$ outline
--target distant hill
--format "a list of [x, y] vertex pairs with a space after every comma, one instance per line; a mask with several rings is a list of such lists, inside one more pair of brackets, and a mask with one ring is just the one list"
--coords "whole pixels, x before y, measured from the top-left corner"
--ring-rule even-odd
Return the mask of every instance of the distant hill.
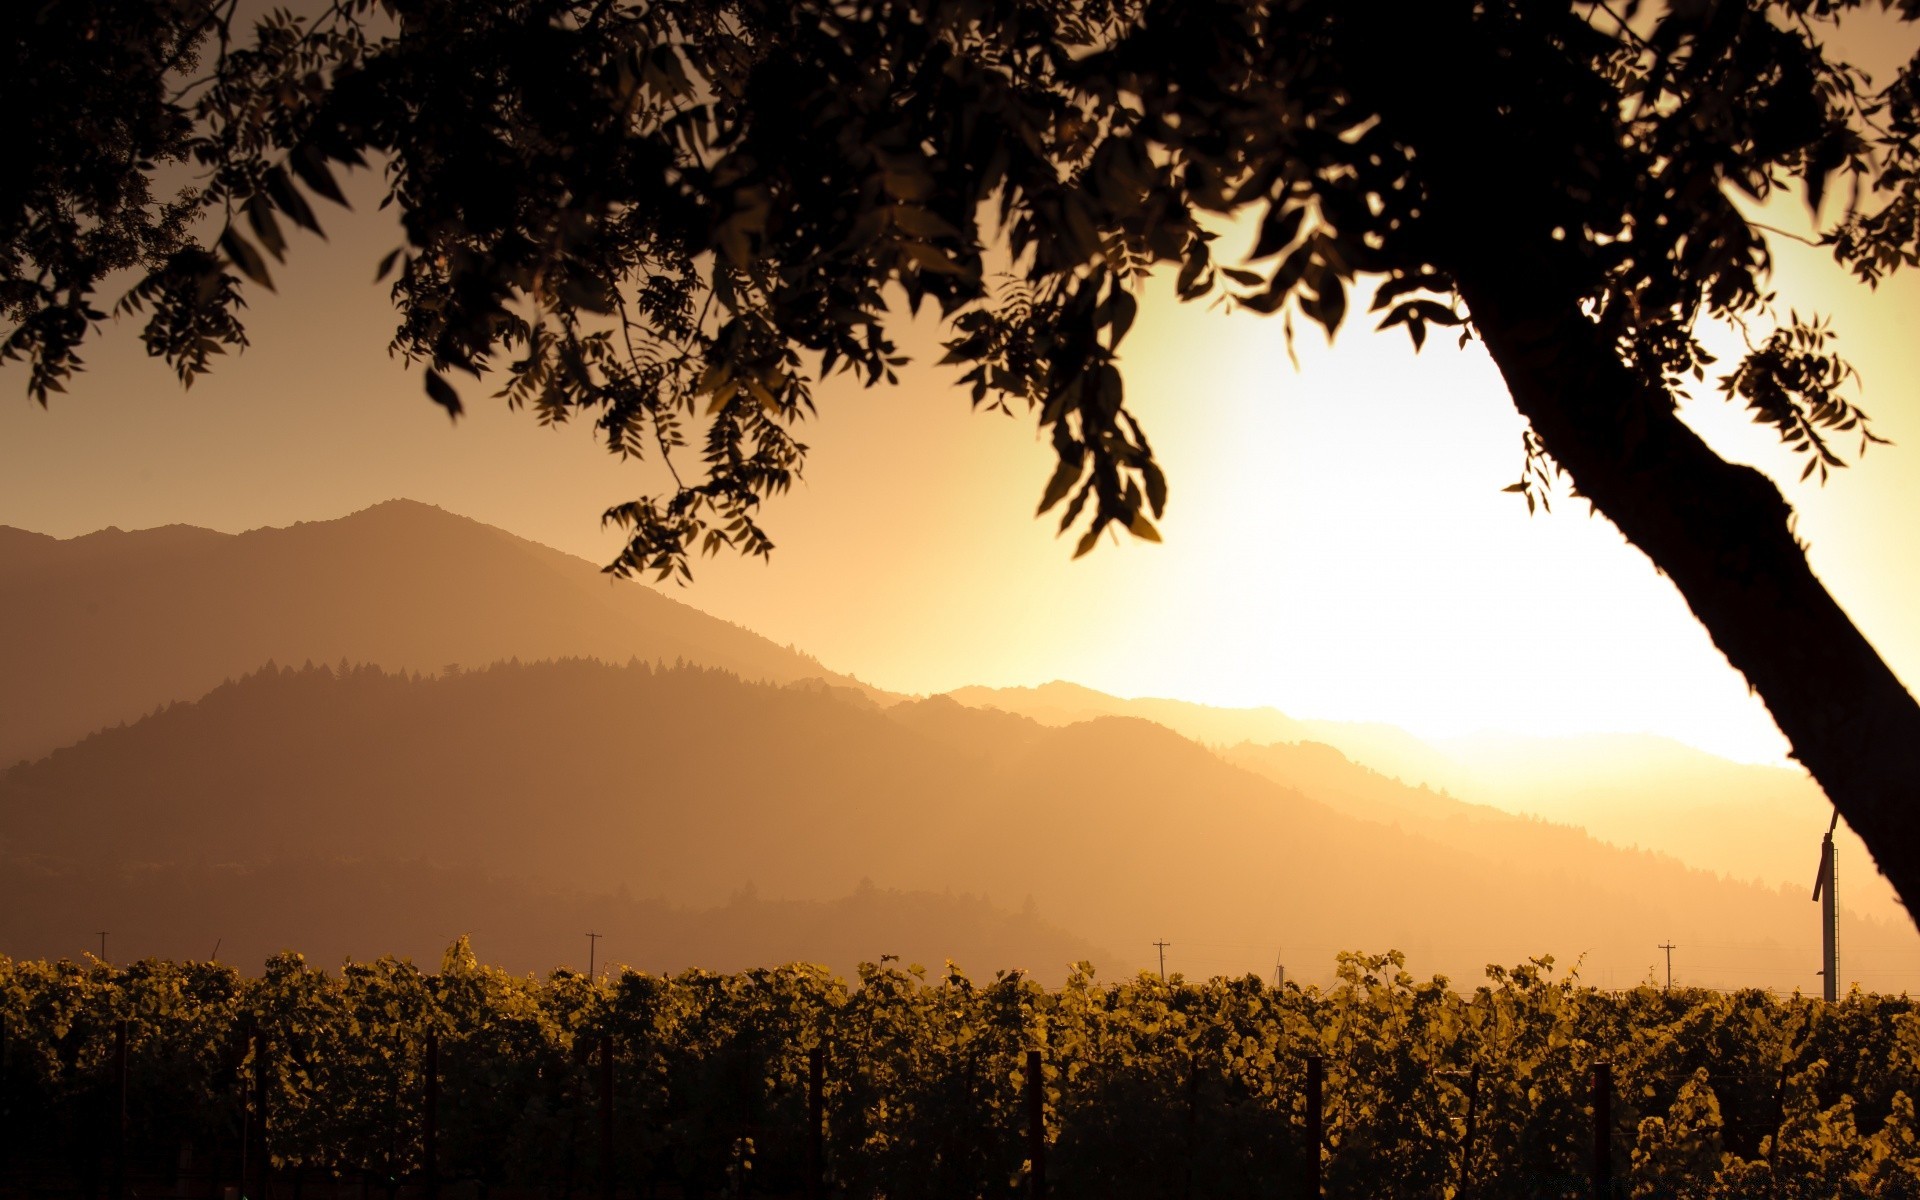
[[[1242, 746], [1228, 756], [1256, 770], [1263, 767], [1245, 748], [1270, 745], [1291, 771], [1307, 770], [1308, 759], [1290, 749], [1314, 743], [1387, 778], [1378, 783], [1401, 782], [1502, 810], [1576, 827], [1619, 847], [1648, 849], [1729, 878], [1810, 891], [1821, 839], [1833, 810], [1816, 783], [1803, 770], [1731, 762], [1676, 742], [1648, 735], [1615, 734], [1559, 737], [1478, 736], [1430, 744], [1388, 725], [1294, 719], [1272, 708], [1221, 708], [1173, 700], [1120, 698], [1058, 681], [1036, 688], [962, 688], [948, 694], [966, 704], [1020, 714], [1049, 725], [1064, 725], [1102, 714], [1147, 718], [1212, 746]], [[1898, 923], [1911, 923], [1890, 884], [1876, 872], [1864, 844], [1843, 824], [1838, 835], [1844, 904], [1858, 912]], [[1354, 788], [1328, 787], [1325, 775], [1308, 773], [1319, 782], [1295, 784], [1336, 806]]]
[[1104, 716], [1130, 716], [1152, 721], [1207, 745], [1319, 742], [1335, 747], [1350, 758], [1413, 785], [1455, 789], [1468, 777], [1461, 764], [1439, 749], [1394, 726], [1378, 723], [1297, 719], [1270, 707], [1232, 708], [1161, 698], [1122, 699], [1073, 683], [1056, 681], [1035, 687], [962, 687], [945, 694], [970, 707], [995, 709], [1023, 715], [1047, 725], [1060, 726]]
[[[1734, 878], [1785, 882], [1810, 893], [1832, 807], [1817, 783], [1802, 769], [1731, 762], [1677, 742], [1655, 736], [1614, 734], [1543, 738], [1488, 736], [1448, 741], [1444, 748], [1468, 765], [1467, 793], [1502, 807], [1584, 827], [1596, 836], [1623, 845], [1657, 848]], [[1840, 895], [1855, 910], [1894, 919], [1909, 920], [1890, 884], [1878, 873], [1863, 842], [1843, 823], [1839, 829]]]
[[467, 933], [486, 961], [519, 973], [588, 967], [588, 931], [599, 933], [595, 963], [660, 973], [695, 968], [726, 972], [791, 962], [817, 962], [850, 979], [863, 963], [889, 955], [939, 971], [949, 958], [978, 980], [1001, 968], [1026, 968], [1043, 981], [1058, 985], [1070, 964], [1087, 959], [1110, 971], [1123, 960], [1048, 923], [1032, 911], [1009, 912], [972, 895], [857, 887], [836, 899], [807, 901], [763, 899], [747, 886], [716, 906], [681, 906], [625, 893], [546, 889], [452, 865], [378, 857], [327, 860], [297, 856], [240, 864], [21, 865], [0, 888], [9, 910], [0, 920], [0, 955], [51, 959], [97, 952], [96, 930], [108, 929], [110, 959], [214, 957], [255, 971], [269, 955], [292, 948], [321, 968], [391, 954], [431, 966], [454, 939]]
[[[999, 929], [992, 961], [964, 963], [977, 973], [1014, 965], [1054, 973], [1035, 955], [1102, 946], [1126, 967], [1147, 965], [1154, 939], [1171, 941], [1169, 966], [1193, 974], [1270, 972], [1279, 953], [1295, 977], [1326, 976], [1336, 949], [1402, 947], [1418, 967], [1472, 982], [1486, 963], [1585, 953], [1588, 979], [1623, 984], [1643, 979], [1661, 940], [1683, 945], [1675, 965], [1689, 983], [1814, 986], [1816, 927], [1803, 894], [1724, 882], [1660, 856], [1605, 847], [1572, 830], [1488, 813], [1401, 785], [1329, 806], [1302, 792], [1331, 789], [1325, 764], [1272, 764], [1268, 779], [1146, 720], [1110, 717], [1059, 728], [938, 698], [881, 708], [845, 692], [744, 682], [725, 672], [571, 661], [414, 677], [368, 668], [267, 669], [0, 775], [0, 954], [46, 945], [56, 923], [70, 946], [77, 915], [33, 898], [97, 892], [123, 909], [88, 908], [81, 932], [147, 926], [156, 938], [217, 937], [207, 878], [242, 927], [320, 938], [328, 908], [288, 897], [340, 896], [336, 946], [391, 930], [394, 944], [437, 941], [459, 924], [461, 886], [507, 896], [564, 953], [598, 916], [539, 896], [630, 896], [683, 908], [726, 908], [748, 884], [769, 902], [836, 903], [867, 878], [879, 892], [975, 895], [984, 908], [955, 913], [949, 928]], [[1910, 928], [1849, 917], [1843, 929], [1850, 979], [1896, 990], [1920, 978], [1920, 942]], [[415, 871], [442, 882], [387, 894], [368, 881], [368, 862], [377, 875]], [[1016, 909], [1057, 929], [1048, 939], [994, 923]], [[275, 864], [311, 862], [319, 883], [282, 887]], [[1483, 844], [1441, 827], [1483, 820]]]
[[776, 683], [816, 677], [865, 691], [862, 684], [827, 671], [817, 661], [639, 585], [604, 576], [593, 564], [428, 505], [398, 499], [342, 518], [230, 535], [183, 525], [133, 532], [110, 529], [66, 540], [0, 526], [0, 700], [0, 765], [37, 757], [101, 727], [137, 718], [159, 705], [192, 698], [265, 662], [376, 662], [389, 669], [440, 671], [446, 664], [579, 656], [673, 662], [677, 658]]

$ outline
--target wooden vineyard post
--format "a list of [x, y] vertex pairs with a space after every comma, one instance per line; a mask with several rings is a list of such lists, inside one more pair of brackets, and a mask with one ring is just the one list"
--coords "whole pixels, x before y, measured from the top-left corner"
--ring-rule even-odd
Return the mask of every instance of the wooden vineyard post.
[[1045, 1159], [1046, 1155], [1045, 1094], [1041, 1052], [1037, 1049], [1029, 1049], [1026, 1056], [1029, 1128], [1030, 1200], [1042, 1200], [1046, 1193]]
[[423, 1069], [424, 1082], [423, 1111], [423, 1186], [428, 1200], [438, 1197], [439, 1183], [438, 1160], [439, 1053], [437, 1033], [429, 1031], [426, 1038]]
[[599, 1092], [601, 1192], [604, 1200], [613, 1200], [616, 1190], [616, 1175], [614, 1159], [615, 1135], [614, 1082], [614, 1041], [612, 1033], [602, 1033], [599, 1050], [600, 1057]]
[[1593, 1091], [1593, 1194], [1596, 1200], [1612, 1200], [1611, 1110], [1612, 1088], [1611, 1063], [1602, 1059], [1593, 1065], [1592, 1081]]
[[804, 1200], [824, 1200], [824, 1050], [816, 1045], [809, 1053], [808, 1120], [804, 1190]]
[[1322, 1194], [1321, 1167], [1321, 1150], [1323, 1139], [1323, 1109], [1324, 1059], [1317, 1054], [1307, 1058], [1306, 1104], [1307, 1143], [1305, 1195], [1316, 1198]]
[[120, 1020], [115, 1023], [112, 1077], [108, 1099], [108, 1119], [111, 1154], [110, 1194], [114, 1200], [125, 1200], [127, 1189], [127, 1161], [128, 1037], [128, 1021]]

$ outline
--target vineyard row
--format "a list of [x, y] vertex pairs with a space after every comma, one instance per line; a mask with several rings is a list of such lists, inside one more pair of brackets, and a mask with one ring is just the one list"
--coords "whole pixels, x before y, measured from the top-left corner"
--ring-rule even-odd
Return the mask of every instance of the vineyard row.
[[90, 964], [0, 961], [0, 1189], [41, 1194], [244, 1196], [308, 1200], [371, 1193], [656, 1197], [778, 1196], [916, 1200], [1359, 1196], [1920, 1197], [1920, 1009], [1903, 997], [1795, 998], [1653, 989], [1604, 994], [1555, 976], [1549, 959], [1498, 970], [1470, 995], [1409, 974], [1400, 955], [1343, 955], [1333, 988], [1272, 987], [1257, 979], [1095, 981], [1087, 970], [1052, 990], [1012, 973], [978, 984], [957, 973], [868, 966], [852, 986], [812, 967], [720, 974], [515, 977], [480, 965], [457, 943], [436, 975], [391, 958], [325, 973], [283, 954], [257, 979], [206, 963]]

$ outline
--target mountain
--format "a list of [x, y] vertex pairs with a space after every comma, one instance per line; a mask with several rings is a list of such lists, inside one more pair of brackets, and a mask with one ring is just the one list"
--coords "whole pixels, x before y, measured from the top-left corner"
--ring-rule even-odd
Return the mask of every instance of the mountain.
[[1244, 708], [1221, 707], [1164, 698], [1121, 699], [1077, 684], [1056, 681], [1035, 687], [962, 687], [945, 694], [970, 707], [996, 709], [1025, 716], [1046, 725], [1063, 726], [1103, 716], [1128, 716], [1153, 721], [1194, 740], [1211, 745], [1317, 742], [1335, 747], [1350, 758], [1418, 786], [1452, 789], [1465, 778], [1462, 764], [1440, 750], [1397, 727], [1376, 723], [1297, 719], [1270, 707]]
[[[291, 890], [362, 904], [369, 870], [448, 880], [379, 903], [352, 928], [457, 933], [458, 904], [429, 920], [411, 908], [499, 888], [563, 949], [601, 917], [539, 896], [631, 896], [678, 909], [727, 907], [747, 885], [771, 902], [833, 904], [868, 879], [879, 892], [972, 895], [994, 912], [1040, 914], [1068, 940], [1116, 952], [1123, 967], [1148, 965], [1152, 941], [1171, 941], [1169, 967], [1194, 974], [1268, 972], [1282, 950], [1294, 978], [1326, 977], [1337, 949], [1407, 949], [1416, 967], [1471, 982], [1485, 965], [1545, 953], [1584, 958], [1585, 978], [1624, 985], [1643, 979], [1662, 940], [1685, 946], [1676, 963], [1687, 982], [1812, 987], [1819, 942], [1804, 894], [1726, 882], [1657, 855], [1613, 849], [1566, 828], [1492, 815], [1484, 846], [1436, 829], [1476, 815], [1454, 801], [1393, 783], [1368, 811], [1341, 811], [1275, 779], [1325, 787], [1322, 776], [1281, 764], [1268, 779], [1152, 722], [1112, 716], [1058, 728], [940, 698], [881, 707], [842, 691], [747, 682], [720, 670], [574, 662], [506, 664], [432, 677], [367, 668], [268, 668], [0, 775], [0, 954], [43, 953], [56, 917], [71, 948], [90, 930], [146, 924], [155, 938], [219, 936], [206, 908], [186, 903], [210, 872], [254, 881], [228, 887], [240, 924], [317, 938], [325, 912], [278, 916], [277, 863], [304, 862], [329, 881]], [[1920, 945], [1911, 928], [1849, 916], [1842, 928], [1850, 979], [1897, 990], [1920, 976]], [[121, 881], [123, 910], [44, 911], [34, 896], [83, 896], [100, 879]], [[1038, 938], [965, 966], [978, 973], [1018, 964], [1054, 976], [1065, 964], [1037, 961]]]
[[[1660, 849], [1733, 878], [1785, 882], [1810, 893], [1820, 854], [1820, 842], [1834, 811], [1817, 784], [1803, 769], [1731, 762], [1667, 739], [1646, 735], [1609, 734], [1551, 738], [1485, 736], [1446, 742], [1445, 749], [1466, 765], [1465, 793], [1508, 809], [1580, 826], [1614, 844]], [[1864, 843], [1843, 823], [1836, 832], [1843, 903], [1859, 911], [1898, 920], [1909, 919], [1890, 884], [1874, 867]]]
[[[1263, 769], [1251, 747], [1270, 746], [1296, 770], [1306, 770], [1308, 760], [1285, 749], [1313, 744], [1388, 778], [1495, 809], [1583, 829], [1604, 842], [1673, 856], [1688, 864], [1736, 880], [1809, 891], [1832, 806], [1805, 770], [1732, 762], [1667, 739], [1646, 735], [1609, 734], [1567, 737], [1479, 736], [1430, 744], [1389, 725], [1295, 719], [1272, 708], [1223, 708], [1166, 699], [1124, 699], [1057, 681], [1035, 688], [962, 688], [948, 694], [965, 704], [1019, 714], [1056, 727], [1106, 714], [1149, 719], [1209, 745], [1238, 748], [1228, 756], [1255, 770]], [[1899, 924], [1912, 922], [1890, 885], [1875, 869], [1864, 845], [1844, 823], [1837, 832], [1845, 907]], [[1338, 808], [1357, 797], [1311, 772], [1314, 783], [1297, 785]]]
[[636, 584], [612, 579], [588, 562], [427, 505], [400, 499], [341, 518], [230, 535], [183, 525], [131, 532], [111, 528], [65, 541], [0, 526], [0, 726], [0, 764], [37, 757], [103, 726], [134, 719], [158, 705], [190, 698], [268, 661], [377, 662], [390, 669], [439, 671], [448, 664], [579, 656], [673, 662], [677, 657], [775, 683], [815, 678], [866, 691], [858, 682], [826, 671], [817, 661]]

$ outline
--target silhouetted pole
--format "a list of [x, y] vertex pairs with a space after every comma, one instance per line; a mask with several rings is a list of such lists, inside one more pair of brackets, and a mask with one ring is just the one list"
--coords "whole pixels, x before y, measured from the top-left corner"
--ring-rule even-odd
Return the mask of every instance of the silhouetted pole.
[[128, 1078], [128, 1022], [122, 1020], [115, 1023], [114, 1036], [113, 1074], [109, 1098], [109, 1130], [111, 1141], [111, 1171], [110, 1194], [114, 1200], [125, 1200], [127, 1168], [126, 1157]]
[[808, 1135], [804, 1200], [824, 1200], [824, 1052], [822, 1047], [814, 1047], [809, 1054], [808, 1121]]
[[1046, 1154], [1045, 1093], [1041, 1052], [1037, 1049], [1029, 1049], [1026, 1054], [1029, 1131], [1030, 1187], [1029, 1192], [1030, 1200], [1041, 1200], [1046, 1192], [1045, 1160]]
[[1160, 978], [1164, 981], [1166, 977], [1165, 960], [1165, 949], [1171, 944], [1163, 940], [1154, 943], [1159, 953], [1159, 970]]
[[602, 935], [595, 932], [589, 932], [585, 935], [589, 941], [589, 966], [588, 975], [590, 979], [594, 976], [596, 959], [597, 941]]
[[1604, 1060], [1594, 1063], [1592, 1074], [1593, 1101], [1593, 1193], [1595, 1200], [1612, 1200], [1611, 1112], [1612, 1084], [1611, 1063]]
[[97, 935], [100, 940], [99, 960], [103, 963], [107, 962], [106, 953], [106, 940], [108, 935], [108, 931], [97, 931]]
[[1666, 983], [1665, 990], [1670, 991], [1672, 975], [1671, 968], [1671, 959], [1672, 951], [1678, 947], [1669, 941], [1657, 947], [1663, 949], [1666, 954]]
[[1827, 886], [1822, 898], [1824, 995], [1827, 1001], [1838, 1001], [1837, 900], [1837, 850], [1830, 831], [1826, 838], [1828, 867], [1827, 872]]
[[600, 1128], [601, 1188], [604, 1200], [613, 1200], [616, 1188], [616, 1176], [614, 1158], [615, 1138], [614, 1073], [614, 1040], [611, 1032], [602, 1034], [599, 1050], [600, 1056], [599, 1102]]
[[423, 1183], [426, 1196], [431, 1200], [438, 1195], [438, 1162], [439, 1052], [437, 1033], [429, 1031], [426, 1038], [423, 1069], [424, 1080], [423, 1115]]
[[1305, 1195], [1316, 1198], [1321, 1195], [1321, 1149], [1323, 1138], [1323, 1107], [1324, 1061], [1318, 1054], [1307, 1058], [1306, 1103], [1307, 1140]]
[[1828, 831], [1823, 838], [1820, 865], [1812, 897], [1822, 903], [1822, 958], [1823, 996], [1826, 1001], [1833, 1002], [1838, 998], [1837, 916], [1837, 854], [1833, 839], [1838, 817], [1836, 809]]

